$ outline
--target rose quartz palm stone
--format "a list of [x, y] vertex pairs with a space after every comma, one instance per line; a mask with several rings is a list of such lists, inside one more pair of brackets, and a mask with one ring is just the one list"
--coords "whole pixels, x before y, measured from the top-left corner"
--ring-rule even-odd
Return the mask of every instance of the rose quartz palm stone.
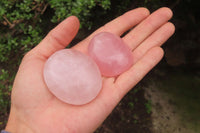
[[76, 105], [80, 105], [88, 103], [96, 97], [100, 91], [102, 86], [102, 81], [100, 72], [97, 65], [96, 64], [90, 57], [83, 54], [82, 53], [75, 50], [69, 49], [65, 49], [56, 52], [49, 58], [45, 64], [44, 69], [44, 79], [49, 90], [60, 100], [70, 104]]
[[107, 32], [103, 32], [94, 36], [89, 45], [88, 50], [89, 54], [97, 64], [100, 70], [102, 75], [110, 77], [119, 75], [120, 74], [127, 70], [132, 66], [133, 62], [132, 52], [130, 49], [123, 41], [119, 36]]

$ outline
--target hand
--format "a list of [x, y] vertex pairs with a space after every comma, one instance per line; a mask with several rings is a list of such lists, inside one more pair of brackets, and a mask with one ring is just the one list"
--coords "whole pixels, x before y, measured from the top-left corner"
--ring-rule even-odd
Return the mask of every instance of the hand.
[[122, 38], [125, 42], [133, 51], [134, 65], [127, 71], [123, 73], [116, 78], [113, 77], [109, 78], [103, 77], [103, 87], [99, 95], [94, 100], [87, 104], [79, 106], [70, 105], [59, 100], [51, 93], [49, 91], [43, 79], [43, 68], [46, 60], [55, 52], [66, 47], [74, 37], [78, 31], [79, 27], [79, 22], [77, 18], [73, 16], [66, 19], [55, 28], [33, 49], [25, 55], [20, 66], [13, 85], [11, 101], [11, 110], [6, 130], [15, 133], [29, 132], [40, 133], [86, 133], [93, 132], [106, 118], [126, 93], [140, 81], [161, 59], [163, 56], [163, 51], [160, 47], [174, 32], [175, 29], [173, 24], [167, 21], [173, 16], [171, 10], [167, 8], [162, 8], [149, 15], [149, 11], [144, 8], [139, 8], [132, 10], [117, 18], [100, 28], [84, 40], [71, 48], [86, 53], [88, 43], [95, 34], [106, 31], [120, 36], [125, 32], [133, 28], [131, 31]]

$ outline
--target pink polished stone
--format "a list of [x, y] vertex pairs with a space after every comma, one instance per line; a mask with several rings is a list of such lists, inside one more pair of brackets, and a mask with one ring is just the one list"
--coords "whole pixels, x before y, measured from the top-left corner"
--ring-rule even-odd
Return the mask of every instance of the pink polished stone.
[[80, 105], [88, 103], [96, 97], [100, 91], [102, 86], [102, 81], [100, 72], [97, 65], [95, 63], [91, 58], [75, 50], [68, 49], [64, 49], [57, 52], [52, 55], [47, 61], [44, 67], [44, 79], [49, 90], [59, 99], [67, 103], [75, 105]]
[[116, 76], [122, 73], [127, 70], [131, 67], [133, 63], [133, 59], [131, 50], [129, 48], [123, 41], [119, 36], [107, 32], [103, 32], [94, 36], [89, 45], [88, 50], [89, 55], [92, 57], [99, 67], [100, 71], [101, 71], [102, 75], [107, 76]]

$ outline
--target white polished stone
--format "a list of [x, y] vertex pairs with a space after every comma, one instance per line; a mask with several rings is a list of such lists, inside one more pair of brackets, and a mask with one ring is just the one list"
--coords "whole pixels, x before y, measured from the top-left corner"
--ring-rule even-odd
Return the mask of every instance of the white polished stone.
[[88, 103], [96, 97], [100, 91], [102, 86], [102, 81], [100, 72], [97, 65], [95, 63], [91, 58], [84, 54], [78, 51], [70, 49], [65, 49], [56, 52], [48, 59], [44, 67], [44, 79], [49, 90], [59, 99], [67, 103], [75, 105], [80, 105]]

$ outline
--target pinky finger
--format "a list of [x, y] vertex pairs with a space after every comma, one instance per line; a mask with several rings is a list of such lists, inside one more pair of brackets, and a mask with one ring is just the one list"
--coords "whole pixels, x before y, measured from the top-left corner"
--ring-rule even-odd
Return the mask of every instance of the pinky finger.
[[118, 97], [122, 97], [121, 98], [133, 87], [157, 64], [162, 58], [164, 54], [163, 49], [159, 47], [153, 47], [155, 48], [151, 48], [142, 58], [127, 71], [120, 75], [115, 82], [116, 88], [118, 88]]

